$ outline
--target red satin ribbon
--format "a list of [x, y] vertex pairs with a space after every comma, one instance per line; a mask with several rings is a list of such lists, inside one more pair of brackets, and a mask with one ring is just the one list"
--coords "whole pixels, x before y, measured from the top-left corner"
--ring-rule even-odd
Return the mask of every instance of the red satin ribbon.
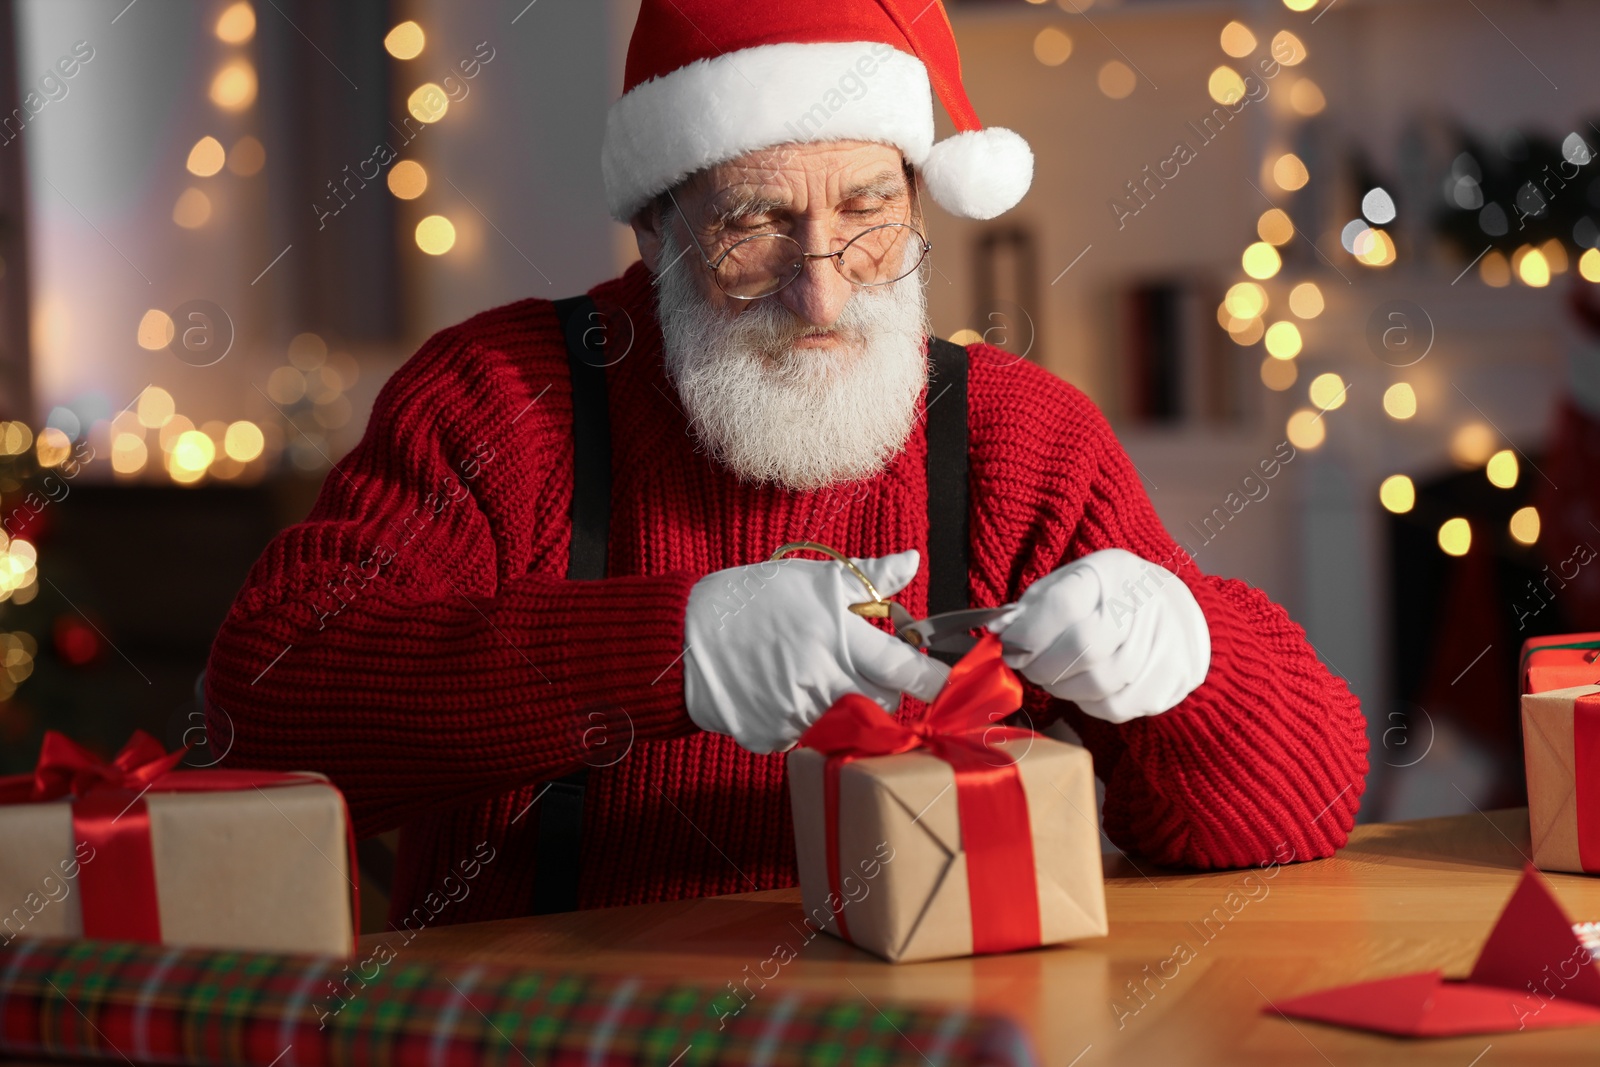
[[1577, 697], [1574, 706], [1574, 779], [1575, 803], [1581, 868], [1588, 872], [1600, 872], [1600, 811], [1595, 811], [1600, 798], [1595, 792], [1600, 779], [1600, 694]]
[[[1041, 937], [1031, 823], [1019, 769], [1004, 750], [993, 746], [994, 741], [1036, 737], [1032, 730], [998, 725], [999, 720], [1020, 707], [1023, 687], [1001, 658], [1000, 640], [986, 633], [975, 648], [956, 664], [945, 687], [919, 722], [903, 724], [888, 716], [880, 706], [861, 694], [849, 694], [837, 701], [798, 741], [826, 755], [824, 786], [827, 866], [830, 891], [841, 903], [838, 828], [839, 771], [843, 764], [858, 759], [923, 749], [954, 767], [961, 840], [966, 858], [974, 953], [996, 953], [1037, 946]], [[841, 937], [851, 940], [842, 904], [834, 912]]]
[[[146, 794], [240, 790], [326, 782], [311, 774], [248, 770], [178, 769], [187, 748], [168, 754], [157, 740], [138, 729], [110, 763], [57, 732], [47, 730], [34, 773], [0, 777], [0, 804], [47, 802], [71, 797], [75, 841], [91, 846], [94, 862], [80, 864], [78, 876], [84, 937], [160, 943], [161, 933]], [[360, 916], [353, 827], [345, 810], [353, 916]]]

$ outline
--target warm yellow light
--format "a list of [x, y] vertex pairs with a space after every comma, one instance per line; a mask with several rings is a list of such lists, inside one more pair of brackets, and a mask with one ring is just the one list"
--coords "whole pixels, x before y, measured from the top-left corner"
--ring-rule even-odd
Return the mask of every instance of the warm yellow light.
[[36, 452], [40, 466], [50, 468], [58, 466], [69, 457], [71, 450], [71, 441], [61, 429], [48, 427], [40, 431], [36, 443]]
[[1403, 420], [1413, 417], [1417, 410], [1417, 399], [1413, 388], [1409, 383], [1401, 382], [1390, 386], [1385, 390], [1382, 401], [1385, 412], [1394, 419]]
[[1224, 305], [1228, 313], [1236, 319], [1246, 320], [1258, 317], [1266, 309], [1268, 304], [1266, 291], [1262, 286], [1253, 282], [1241, 282], [1230, 287], [1225, 296]]
[[1538, 247], [1547, 262], [1552, 275], [1559, 275], [1565, 273], [1569, 266], [1569, 259], [1565, 246], [1559, 238], [1552, 237], [1548, 239]]
[[191, 173], [201, 177], [208, 177], [220, 172], [225, 162], [225, 152], [221, 144], [214, 136], [206, 135], [194, 144], [188, 156], [186, 166]]
[[183, 228], [192, 229], [202, 226], [212, 217], [212, 205], [210, 199], [202, 190], [189, 186], [179, 197], [174, 206], [172, 217], [174, 222]]
[[141, 392], [136, 405], [136, 411], [139, 423], [146, 428], [158, 428], [166, 424], [175, 414], [175, 403], [170, 393], [158, 386], [149, 386]]
[[189, 430], [178, 436], [171, 451], [171, 467], [189, 471], [203, 471], [210, 466], [216, 456], [214, 443], [208, 435], [199, 430]]
[[1392, 239], [1387, 232], [1379, 228], [1369, 228], [1363, 230], [1353, 242], [1357, 261], [1366, 266], [1380, 268], [1392, 264], [1396, 258], [1396, 250]]
[[415, 232], [415, 240], [421, 250], [431, 255], [441, 255], [449, 251], [455, 243], [456, 233], [453, 224], [442, 215], [430, 215], [421, 220], [417, 225]]
[[176, 445], [178, 440], [183, 434], [195, 430], [194, 424], [189, 418], [181, 414], [176, 414], [160, 428], [157, 434], [157, 441], [163, 452], [170, 453]]
[[1300, 409], [1291, 415], [1287, 422], [1286, 431], [1288, 439], [1296, 448], [1311, 450], [1318, 448], [1325, 438], [1325, 428], [1320, 413], [1307, 409]]
[[250, 421], [237, 421], [228, 426], [223, 438], [224, 450], [229, 458], [241, 462], [248, 462], [258, 457], [264, 449], [264, 436], [260, 428]]
[[1232, 320], [1227, 328], [1231, 339], [1236, 343], [1242, 346], [1252, 345], [1261, 339], [1264, 333], [1264, 325], [1259, 318], [1245, 320]]
[[427, 172], [420, 163], [413, 160], [401, 160], [393, 165], [387, 176], [387, 184], [392, 194], [401, 199], [413, 199], [425, 193], [428, 183]]
[[1600, 249], [1590, 248], [1579, 257], [1578, 264], [1578, 270], [1581, 277], [1590, 282], [1600, 283]]
[[449, 99], [441, 88], [436, 83], [428, 82], [420, 86], [411, 93], [407, 102], [408, 111], [421, 122], [428, 123], [436, 122], [443, 118], [448, 111]]
[[246, 60], [236, 59], [223, 66], [214, 77], [210, 87], [210, 99], [216, 106], [229, 111], [237, 111], [247, 108], [255, 101], [258, 89], [256, 72], [252, 64]]
[[171, 341], [175, 334], [175, 327], [173, 321], [165, 311], [153, 308], [146, 311], [138, 324], [136, 336], [137, 342], [141, 348], [151, 351], [157, 351], [165, 348]]
[[405, 60], [413, 59], [422, 52], [425, 44], [425, 36], [423, 30], [415, 21], [408, 20], [393, 27], [384, 38], [384, 48], [395, 58]]
[[1241, 263], [1246, 274], [1255, 279], [1260, 280], [1270, 279], [1278, 273], [1282, 264], [1281, 256], [1273, 246], [1263, 241], [1254, 243], [1248, 246], [1241, 257]]
[[1290, 104], [1294, 111], [1303, 116], [1310, 117], [1321, 113], [1326, 108], [1326, 98], [1319, 86], [1309, 78], [1300, 78], [1290, 87], [1289, 94]]
[[1504, 449], [1492, 454], [1486, 465], [1486, 475], [1491, 484], [1504, 489], [1513, 488], [1517, 483], [1519, 476], [1519, 465], [1517, 455], [1511, 449]]
[[1281, 155], [1274, 163], [1272, 169], [1273, 180], [1283, 190], [1292, 192], [1303, 188], [1309, 180], [1309, 174], [1302, 160], [1292, 152]]
[[1136, 87], [1137, 79], [1132, 69], [1121, 61], [1113, 60], [1104, 64], [1100, 69], [1097, 76], [1097, 83], [1101, 92], [1109, 98], [1119, 100], [1131, 95]]
[[1533, 545], [1538, 539], [1541, 527], [1540, 517], [1536, 508], [1532, 506], [1526, 506], [1514, 512], [1509, 522], [1509, 530], [1514, 539], [1523, 544]]
[[1299, 330], [1292, 322], [1280, 321], [1273, 324], [1265, 330], [1265, 345], [1270, 357], [1281, 360], [1293, 360], [1303, 349], [1303, 341]]
[[1288, 299], [1289, 308], [1293, 314], [1302, 319], [1313, 319], [1321, 314], [1325, 306], [1324, 299], [1319, 287], [1313, 282], [1304, 282], [1297, 285], [1292, 289]]
[[953, 343], [965, 347], [983, 340], [982, 336], [978, 331], [968, 328], [963, 328], [951, 334], [949, 340]]
[[1228, 55], [1235, 58], [1242, 58], [1249, 55], [1257, 45], [1256, 37], [1248, 28], [1238, 21], [1231, 21], [1223, 27], [1220, 36], [1221, 49]]
[[1511, 268], [1505, 256], [1497, 250], [1491, 250], [1483, 256], [1479, 264], [1479, 273], [1482, 281], [1492, 287], [1498, 288], [1508, 286], [1511, 280]]
[[1496, 433], [1492, 428], [1482, 422], [1473, 422], [1460, 427], [1452, 437], [1450, 447], [1451, 457], [1460, 467], [1469, 468], [1485, 465], [1496, 450], [1498, 442]]
[[142, 438], [128, 433], [115, 435], [112, 442], [112, 468], [115, 473], [129, 475], [139, 473], [146, 464], [148, 457], [147, 448]]
[[214, 28], [215, 35], [224, 42], [230, 44], [243, 44], [253, 37], [256, 27], [256, 19], [252, 5], [244, 0], [240, 0], [226, 8], [219, 17]]
[[1440, 526], [1438, 533], [1438, 542], [1441, 549], [1447, 554], [1453, 556], [1463, 556], [1469, 551], [1471, 543], [1471, 527], [1465, 518], [1456, 517], [1449, 519]]
[[1067, 33], [1056, 27], [1046, 27], [1037, 34], [1033, 43], [1034, 55], [1039, 62], [1047, 66], [1060, 66], [1070, 57], [1073, 47], [1073, 41]]
[[1348, 387], [1339, 374], [1330, 372], [1318, 375], [1311, 383], [1309, 389], [1309, 397], [1313, 404], [1326, 411], [1337, 409], [1345, 403]]
[[1243, 98], [1246, 92], [1245, 83], [1237, 71], [1225, 64], [1214, 69], [1208, 80], [1208, 94], [1218, 104], [1229, 105]]
[[1514, 255], [1512, 263], [1518, 279], [1530, 287], [1543, 287], [1549, 284], [1551, 276], [1550, 266], [1545, 256], [1539, 249], [1528, 246], [1521, 246]]
[[1273, 58], [1285, 66], [1296, 66], [1307, 58], [1307, 51], [1302, 41], [1294, 34], [1287, 30], [1282, 30], [1274, 36], [1270, 49]]
[[1270, 356], [1262, 361], [1260, 368], [1260, 376], [1264, 385], [1273, 391], [1282, 392], [1292, 387], [1299, 377], [1296, 362], [1279, 360]]
[[1283, 0], [1285, 7], [1292, 11], [1298, 12], [1302, 12], [1310, 10], [1315, 7], [1318, 0]]
[[[32, 445], [33, 437], [31, 429], [21, 420], [4, 423], [3, 445], [5, 454], [10, 455], [21, 455], [26, 453]], [[0, 547], [3, 547], [5, 539], [3, 532], [0, 532]]]
[[1411, 511], [1415, 504], [1415, 488], [1411, 479], [1403, 473], [1386, 477], [1380, 485], [1379, 492], [1380, 501], [1383, 507], [1392, 513], [1403, 514]]
[[1258, 235], [1263, 241], [1276, 246], [1282, 246], [1291, 240], [1295, 232], [1293, 224], [1286, 212], [1277, 208], [1271, 208], [1258, 217], [1257, 228]]
[[266, 152], [261, 142], [254, 136], [247, 135], [239, 139], [228, 154], [228, 168], [234, 174], [245, 177], [252, 176], [260, 171], [266, 160]]

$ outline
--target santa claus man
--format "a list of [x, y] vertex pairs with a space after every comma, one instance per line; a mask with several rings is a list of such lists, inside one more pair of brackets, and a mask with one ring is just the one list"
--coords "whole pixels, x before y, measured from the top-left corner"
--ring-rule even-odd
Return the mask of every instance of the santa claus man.
[[[778, 546], [801, 539], [835, 546], [908, 611], [1015, 605], [988, 624], [1027, 683], [1026, 713], [1037, 728], [1064, 720], [1090, 748], [1105, 789], [1104, 830], [1115, 844], [1160, 863], [1216, 868], [1326, 856], [1345, 841], [1364, 784], [1366, 739], [1360, 707], [1281, 608], [1242, 582], [1204, 575], [1162, 528], [1128, 459], [1094, 404], [1067, 382], [979, 343], [964, 350], [929, 338], [923, 281], [930, 264], [924, 197], [963, 217], [992, 218], [1016, 204], [1031, 184], [1032, 153], [1015, 132], [981, 126], [963, 90], [953, 35], [939, 0], [847, 0], [826, 4], [643, 0], [601, 163], [611, 212], [634, 227], [642, 260], [577, 301], [522, 300], [438, 333], [385, 385], [360, 445], [335, 466], [310, 517], [281, 534], [254, 568], [216, 640], [206, 678], [210, 713], [235, 736], [232, 762], [324, 771], [345, 791], [360, 835], [401, 828], [393, 915], [443, 923], [787, 886], [797, 879], [782, 752], [843, 693], [862, 692], [901, 716], [936, 694], [949, 668], [849, 607], [867, 598], [857, 576], [823, 557], [766, 562]], [[959, 132], [934, 144], [934, 96]]]

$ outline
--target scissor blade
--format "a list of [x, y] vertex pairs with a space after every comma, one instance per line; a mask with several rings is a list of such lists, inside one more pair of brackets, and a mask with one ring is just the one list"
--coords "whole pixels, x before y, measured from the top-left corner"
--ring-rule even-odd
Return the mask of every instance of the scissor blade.
[[942, 651], [965, 652], [976, 644], [976, 639], [970, 636], [969, 631], [987, 624], [1007, 614], [1015, 608], [1013, 603], [990, 608], [967, 609], [938, 614], [897, 627], [903, 636], [920, 647], [934, 648]]

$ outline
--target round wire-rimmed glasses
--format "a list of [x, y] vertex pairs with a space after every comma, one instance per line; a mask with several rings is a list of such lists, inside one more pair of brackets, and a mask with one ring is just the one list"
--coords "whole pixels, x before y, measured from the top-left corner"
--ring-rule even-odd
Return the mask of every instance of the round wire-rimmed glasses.
[[915, 272], [932, 247], [923, 234], [908, 223], [885, 223], [866, 228], [837, 250], [829, 253], [806, 253], [798, 241], [782, 233], [761, 233], [742, 238], [721, 253], [714, 261], [708, 257], [694, 230], [669, 190], [668, 195], [720, 290], [734, 300], [757, 300], [778, 292], [800, 276], [808, 259], [831, 259], [841, 275], [859, 288], [881, 287], [901, 280]]

